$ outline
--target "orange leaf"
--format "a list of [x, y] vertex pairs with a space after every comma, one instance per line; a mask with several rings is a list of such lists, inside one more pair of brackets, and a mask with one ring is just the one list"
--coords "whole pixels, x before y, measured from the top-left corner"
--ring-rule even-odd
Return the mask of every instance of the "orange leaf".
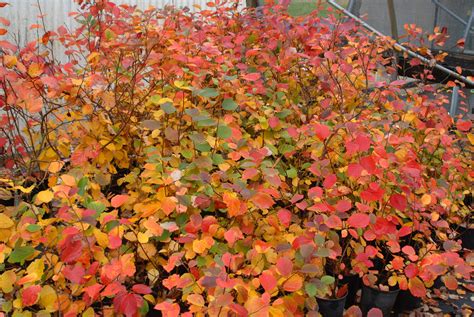
[[273, 199], [269, 194], [261, 192], [258, 192], [253, 198], [253, 203], [259, 208], [264, 209], [268, 209], [274, 205], [274, 203], [275, 203]]
[[28, 70], [28, 74], [32, 77], [36, 77], [40, 76], [43, 72], [43, 66], [37, 63], [33, 63], [29, 66]]
[[127, 195], [116, 195], [118, 196], [114, 196], [111, 200], [111, 206], [114, 208], [118, 208], [124, 204], [128, 200], [129, 196]]
[[227, 192], [223, 194], [223, 202], [227, 205], [228, 215], [232, 217], [239, 216], [245, 213], [245, 212], [246, 211], [242, 212], [241, 203], [239, 199], [237, 198], [235, 193], [229, 193]]
[[0, 36], [3, 35], [5, 35], [8, 31], [6, 29], [0, 28]]
[[175, 210], [176, 206], [176, 198], [172, 197], [166, 197], [162, 200], [161, 204], [161, 208], [163, 211], [167, 216], [169, 215]]
[[417, 277], [409, 279], [408, 285], [409, 289], [414, 296], [419, 297], [424, 297], [426, 294], [426, 289], [424, 283]]
[[186, 300], [191, 304], [196, 306], [203, 307], [205, 304], [204, 297], [203, 299], [202, 295], [196, 294], [190, 294], [187, 298]]
[[292, 275], [283, 285], [283, 289], [288, 292], [295, 292], [301, 289], [303, 285], [303, 279], [301, 276], [297, 275]]

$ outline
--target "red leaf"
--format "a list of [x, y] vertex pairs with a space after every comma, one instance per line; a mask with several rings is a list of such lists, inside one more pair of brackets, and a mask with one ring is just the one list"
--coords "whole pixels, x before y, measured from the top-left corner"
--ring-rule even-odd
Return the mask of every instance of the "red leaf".
[[329, 174], [325, 179], [323, 183], [323, 187], [326, 189], [328, 189], [333, 187], [337, 180], [337, 178], [335, 174]]
[[85, 287], [83, 289], [85, 294], [88, 295], [91, 300], [91, 301], [95, 301], [98, 298], [99, 294], [99, 293], [103, 287], [103, 285], [99, 284], [93, 284], [93, 285]]
[[159, 310], [162, 312], [163, 317], [178, 317], [180, 314], [180, 309], [179, 304], [168, 301], [164, 301], [154, 306], [154, 309]]
[[126, 290], [126, 289], [123, 285], [118, 282], [113, 282], [109, 284], [108, 284], [105, 288], [101, 293], [102, 296], [114, 296], [119, 293], [125, 292]]
[[277, 216], [281, 224], [287, 227], [290, 225], [291, 221], [292, 213], [286, 209], [280, 209], [277, 214]]
[[465, 132], [469, 131], [470, 130], [472, 126], [472, 122], [470, 121], [466, 121], [458, 120], [456, 124], [458, 130]]
[[442, 279], [446, 287], [450, 290], [456, 290], [458, 287], [458, 283], [456, 278], [452, 275], [446, 275], [442, 277]]
[[234, 226], [234, 227], [231, 228], [224, 233], [224, 237], [229, 244], [230, 247], [232, 247], [237, 240], [241, 239], [245, 238], [244, 237], [240, 229], [239, 228]]
[[405, 246], [402, 248], [402, 252], [406, 254], [411, 261], [416, 261], [418, 258], [415, 251], [413, 247], [409, 246]]
[[146, 285], [142, 284], [137, 284], [133, 286], [132, 289], [135, 293], [142, 294], [150, 294], [152, 291], [150, 287]]
[[6, 6], [7, 5], [9, 5], [9, 3], [1, 2], [0, 3], [0, 8], [2, 8]]
[[406, 276], [409, 278], [413, 278], [417, 276], [418, 274], [418, 270], [417, 266], [413, 263], [411, 263], [407, 265], [404, 271]]
[[331, 215], [326, 221], [325, 224], [330, 228], [342, 228], [342, 221], [339, 217], [335, 215]]
[[259, 280], [265, 291], [269, 292], [275, 288], [277, 284], [277, 280], [276, 279], [270, 271], [266, 270], [259, 276]]
[[39, 293], [41, 290], [41, 286], [37, 285], [33, 285], [24, 289], [21, 293], [21, 297], [23, 306], [26, 307], [34, 305], [38, 300], [39, 298]]
[[114, 196], [111, 200], [111, 205], [113, 208], [117, 208], [121, 206], [128, 200], [129, 196], [127, 195], [116, 195], [118, 196]]
[[277, 260], [276, 266], [280, 274], [284, 276], [288, 276], [292, 273], [293, 269], [293, 264], [291, 260], [285, 257], [282, 257]]
[[85, 274], [85, 270], [80, 263], [75, 264], [74, 266], [70, 265], [65, 266], [63, 270], [62, 271], [63, 275], [72, 282], [77, 284], [81, 284], [82, 281]]
[[272, 197], [269, 194], [261, 192], [259, 192], [255, 194], [252, 201], [258, 208], [263, 209], [268, 209], [273, 206], [275, 202], [274, 201]]
[[346, 317], [362, 317], [362, 312], [360, 308], [356, 306], [350, 306], [346, 311], [344, 315]]
[[82, 254], [82, 246], [83, 248], [81, 237], [78, 235], [71, 236], [71, 235], [66, 238], [61, 251], [60, 257], [62, 262], [68, 263], [73, 262], [79, 258]]
[[244, 171], [242, 174], [242, 179], [246, 180], [255, 177], [259, 173], [257, 169], [253, 168], [249, 168], [245, 170]]
[[360, 213], [356, 213], [352, 215], [351, 215], [347, 221], [347, 222], [351, 227], [358, 228], [363, 228], [368, 226], [370, 222], [370, 218], [369, 215]]
[[250, 74], [243, 75], [242, 78], [249, 81], [258, 81], [256, 80], [260, 79], [260, 74], [258, 73], [248, 73]]
[[410, 278], [408, 283], [408, 287], [410, 291], [414, 296], [418, 297], [422, 297], [426, 296], [426, 289], [424, 283], [417, 277], [413, 278]]
[[363, 169], [363, 168], [360, 164], [352, 163], [348, 165], [348, 169], [347, 173], [349, 177], [357, 178], [361, 176]]
[[327, 51], [324, 53], [324, 57], [327, 59], [332, 61], [336, 59], [337, 57], [334, 52], [330, 51]]
[[3, 17], [0, 17], [0, 24], [4, 24], [2, 25], [8, 26], [10, 25], [10, 21], [7, 19]]
[[337, 211], [341, 212], [345, 212], [350, 210], [352, 208], [352, 204], [350, 200], [346, 199], [341, 199], [343, 200], [338, 201], [335, 207]]
[[373, 308], [368, 311], [367, 317], [383, 317], [383, 315], [382, 311], [378, 308]]
[[113, 301], [114, 307], [115, 312], [123, 314], [127, 317], [132, 317], [137, 315], [138, 309], [142, 306], [143, 299], [138, 295], [130, 293], [123, 293], [116, 296]]
[[390, 200], [389, 201], [391, 206], [401, 211], [403, 211], [406, 209], [407, 205], [406, 197], [404, 195], [398, 194], [393, 194], [390, 198]]
[[367, 201], [375, 201], [379, 200], [383, 197], [384, 191], [378, 184], [373, 182], [369, 184], [369, 188], [368, 188], [361, 193], [361, 198]]
[[361, 158], [360, 163], [361, 166], [370, 174], [374, 174], [376, 171], [376, 162], [373, 156], [371, 155]]
[[330, 134], [331, 133], [329, 127], [325, 125], [319, 124], [314, 124], [314, 126], [315, 132], [318, 138], [322, 141], [324, 141]]

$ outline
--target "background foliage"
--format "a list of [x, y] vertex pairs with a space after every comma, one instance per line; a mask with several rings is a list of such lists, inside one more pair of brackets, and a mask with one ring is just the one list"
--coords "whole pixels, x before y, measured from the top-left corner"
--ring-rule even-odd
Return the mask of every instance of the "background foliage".
[[[353, 22], [313, 14], [300, 18], [290, 17], [277, 6], [265, 7], [263, 13], [238, 12], [229, 4], [194, 13], [172, 9], [139, 11], [107, 1], [83, 2], [82, 11], [74, 16], [81, 25], [75, 30], [48, 31], [24, 48], [2, 40], [0, 74], [2, 118], [0, 141], [6, 169], [1, 181], [0, 230], [0, 288], [3, 294], [3, 310], [14, 315], [113, 315], [138, 316], [154, 309], [166, 316], [187, 315], [274, 316], [316, 314], [316, 297], [334, 296], [341, 274], [358, 274], [368, 286], [405, 288], [422, 298], [440, 275], [448, 288], [456, 289], [458, 278], [469, 278], [472, 271], [472, 255], [463, 253], [450, 225], [466, 223], [471, 212], [464, 199], [470, 195], [472, 144], [471, 121], [458, 119], [456, 125], [443, 106], [447, 97], [424, 82], [408, 90], [403, 79], [388, 83], [378, 74], [393, 71], [389, 39], [373, 38]], [[52, 54], [52, 43], [65, 47], [70, 60], [61, 63]], [[422, 80], [431, 78], [427, 67]], [[433, 34], [429, 40], [436, 41], [440, 34]]]

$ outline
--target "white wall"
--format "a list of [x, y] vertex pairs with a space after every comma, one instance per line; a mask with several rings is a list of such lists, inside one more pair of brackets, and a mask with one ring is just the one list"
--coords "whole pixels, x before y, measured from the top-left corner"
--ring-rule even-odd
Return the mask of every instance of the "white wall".
[[[12, 35], [19, 40], [23, 44], [29, 41], [36, 39], [35, 33], [28, 29], [31, 24], [41, 23], [41, 21], [38, 17], [41, 8], [42, 13], [46, 15], [44, 21], [48, 30], [55, 30], [61, 25], [65, 24], [68, 26], [73, 26], [73, 20], [68, 15], [69, 12], [78, 11], [78, 5], [72, 0], [2, 0], [2, 2], [8, 2], [10, 5], [0, 9], [0, 16], [9, 19], [11, 23], [7, 37]], [[209, 0], [115, 0], [114, 2], [118, 4], [125, 4], [136, 5], [143, 10], [151, 6], [158, 7], [162, 7], [166, 5], [174, 5], [177, 7], [188, 7], [194, 11], [193, 5], [197, 4], [206, 9], [206, 4]], [[245, 0], [239, 0], [241, 7], [245, 6]], [[0, 40], [5, 37], [0, 36]]]

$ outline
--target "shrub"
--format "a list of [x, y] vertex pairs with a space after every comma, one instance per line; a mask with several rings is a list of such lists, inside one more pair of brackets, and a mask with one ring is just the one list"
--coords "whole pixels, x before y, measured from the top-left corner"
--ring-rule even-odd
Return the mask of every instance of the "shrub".
[[[0, 104], [4, 112], [1, 138], [9, 174], [3, 178], [2, 199], [15, 198], [16, 203], [1, 205], [0, 251], [3, 310], [14, 314], [93, 314], [137, 316], [156, 308], [166, 315], [253, 315], [314, 314], [317, 310], [316, 296], [330, 296], [338, 276], [348, 271], [363, 277], [366, 284], [401, 287], [422, 298], [436, 277], [443, 275], [447, 288], [455, 288], [457, 278], [470, 276], [472, 270], [459, 253], [460, 243], [452, 240], [450, 224], [462, 222], [468, 208], [462, 201], [470, 192], [472, 139], [470, 122], [461, 120], [455, 125], [443, 106], [447, 99], [424, 82], [408, 90], [401, 79], [390, 83], [375, 78], [381, 68], [392, 74], [391, 59], [383, 53], [390, 49], [390, 41], [373, 37], [351, 21], [341, 22], [331, 15], [322, 19], [315, 14], [292, 19], [277, 6], [268, 7], [257, 17], [253, 11], [240, 12], [225, 4], [195, 13], [171, 8], [137, 11], [132, 7], [101, 1], [85, 3], [76, 18], [80, 26], [71, 32], [61, 28], [22, 48], [1, 41], [2, 55]], [[52, 45], [62, 45], [69, 61], [60, 63], [52, 53]], [[376, 259], [386, 260], [377, 266]]]

